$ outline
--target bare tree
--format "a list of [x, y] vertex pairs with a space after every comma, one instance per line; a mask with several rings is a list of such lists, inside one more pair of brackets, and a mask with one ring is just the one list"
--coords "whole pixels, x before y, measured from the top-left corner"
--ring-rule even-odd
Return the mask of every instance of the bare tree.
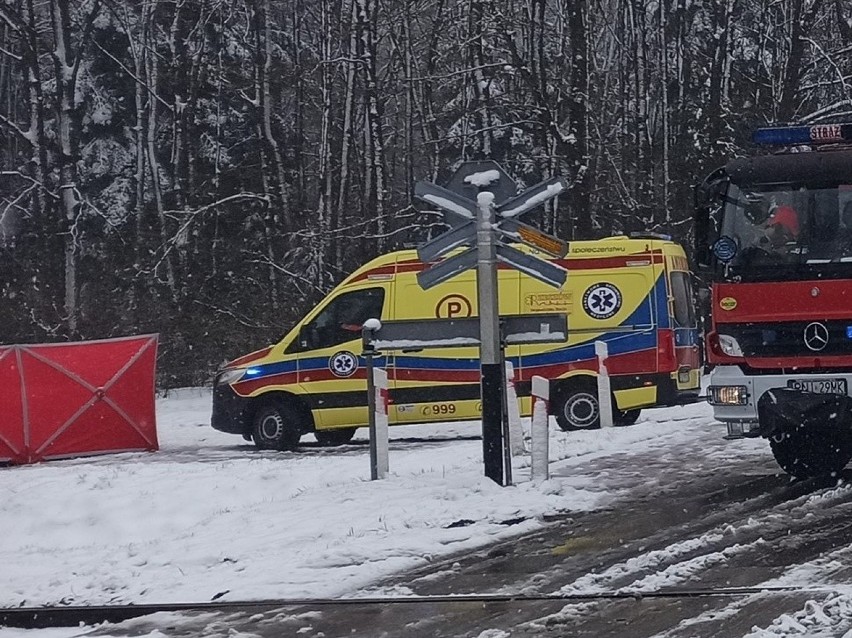
[[56, 114], [58, 135], [59, 193], [64, 219], [65, 249], [65, 310], [69, 332], [77, 334], [78, 303], [77, 258], [80, 247], [78, 241], [78, 221], [81, 203], [78, 187], [78, 175], [76, 162], [79, 154], [79, 135], [80, 119], [76, 96], [77, 82], [82, 54], [94, 20], [100, 10], [100, 3], [96, 0], [85, 17], [84, 27], [76, 48], [73, 41], [69, 3], [62, 0], [51, 0], [49, 5], [53, 35], [53, 48], [52, 53], [55, 69]]

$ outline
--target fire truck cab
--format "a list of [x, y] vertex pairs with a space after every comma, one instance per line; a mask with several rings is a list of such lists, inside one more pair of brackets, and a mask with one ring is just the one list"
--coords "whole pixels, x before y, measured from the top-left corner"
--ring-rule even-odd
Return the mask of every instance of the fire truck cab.
[[786, 147], [778, 153], [731, 161], [710, 175], [697, 191], [696, 258], [700, 272], [709, 285], [709, 327], [705, 338], [706, 360], [713, 366], [707, 395], [716, 419], [726, 423], [728, 438], [767, 437], [777, 462], [786, 472], [800, 478], [837, 473], [852, 459], [852, 182], [852, 123], [760, 129], [753, 135], [756, 143]]

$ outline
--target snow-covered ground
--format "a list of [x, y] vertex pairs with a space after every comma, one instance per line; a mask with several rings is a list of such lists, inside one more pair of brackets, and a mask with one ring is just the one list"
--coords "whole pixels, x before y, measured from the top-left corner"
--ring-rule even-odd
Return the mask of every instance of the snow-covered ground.
[[[371, 482], [366, 431], [359, 431], [354, 444], [339, 449], [308, 446], [295, 453], [260, 452], [239, 437], [216, 432], [209, 426], [210, 390], [185, 389], [157, 401], [160, 452], [123, 454], [0, 469], [0, 607], [188, 602], [353, 596], [384, 577], [420, 566], [436, 557], [477, 547], [540, 527], [543, 515], [600, 508], [618, 498], [625, 485], [580, 471], [590, 459], [623, 451], [670, 449], [680, 443], [708, 440], [708, 463], [720, 449], [721, 426], [714, 426], [707, 404], [645, 411], [637, 426], [567, 434], [551, 427], [551, 481], [531, 483], [528, 455], [514, 458], [514, 486], [502, 488], [483, 476], [479, 423], [391, 427], [390, 477]], [[0, 638], [26, 635], [53, 638], [80, 634], [78, 630], [27, 630], [0, 629]], [[738, 454], [768, 455], [767, 445], [761, 439], [736, 442]], [[504, 521], [521, 517], [525, 522], [509, 526]], [[473, 524], [451, 526], [462, 519]]]

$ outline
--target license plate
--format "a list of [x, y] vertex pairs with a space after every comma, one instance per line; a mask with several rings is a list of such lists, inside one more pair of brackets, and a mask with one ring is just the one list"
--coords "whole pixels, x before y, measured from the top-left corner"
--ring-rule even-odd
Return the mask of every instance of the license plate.
[[838, 394], [847, 395], [847, 384], [845, 379], [791, 379], [787, 381], [787, 387], [796, 390], [805, 392], [816, 393]]

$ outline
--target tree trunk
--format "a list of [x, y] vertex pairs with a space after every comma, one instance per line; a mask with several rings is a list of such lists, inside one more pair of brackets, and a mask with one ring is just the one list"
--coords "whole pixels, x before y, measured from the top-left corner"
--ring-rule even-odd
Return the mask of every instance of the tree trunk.
[[375, 32], [377, 13], [375, 0], [359, 0], [361, 18], [360, 22], [361, 38], [364, 47], [362, 53], [362, 65], [365, 71], [365, 106], [364, 110], [366, 151], [365, 156], [368, 180], [367, 201], [367, 210], [376, 218], [377, 250], [382, 253], [386, 247], [385, 193], [386, 187], [383, 132], [382, 127], [382, 116], [383, 110], [379, 94], [377, 71], [378, 52]]
[[[275, 266], [277, 262], [276, 237], [280, 234], [287, 236], [296, 225], [288, 208], [289, 203], [286, 191], [283, 158], [272, 128], [272, 114], [273, 108], [269, 76], [271, 65], [272, 51], [268, 13], [270, 0], [253, 0], [254, 4], [253, 22], [255, 41], [255, 97], [254, 102], [258, 111], [258, 135], [263, 144], [261, 166], [266, 194], [273, 196], [267, 207], [264, 222], [264, 231], [270, 288], [270, 299], [274, 310], [279, 309], [279, 290], [278, 271]], [[283, 218], [279, 215], [278, 211], [283, 211]]]
[[572, 186], [567, 195], [571, 214], [575, 222], [576, 233], [572, 233], [571, 239], [593, 239], [592, 216], [589, 209], [588, 140], [588, 48], [586, 22], [586, 0], [577, 0], [573, 3], [569, 17], [569, 28], [572, 54], [571, 67], [571, 91], [569, 111], [569, 119], [575, 140], [572, 153], [569, 157], [569, 164], [571, 171]]
[[[354, 108], [357, 76], [355, 59], [358, 49], [358, 31], [356, 27], [358, 20], [358, 7], [357, 0], [351, 0], [348, 29], [350, 33], [348, 59], [346, 63], [346, 90], [344, 100], [344, 110], [341, 137], [339, 190], [338, 192], [336, 221], [341, 226], [346, 224], [351, 178], [351, 168], [350, 164], [354, 122]], [[340, 269], [344, 268], [345, 257], [342, 242], [338, 244], [338, 251], [335, 257], [335, 267]]]
[[809, 7], [804, 7], [804, 0], [790, 0], [790, 28], [789, 53], [785, 61], [781, 83], [781, 91], [777, 115], [779, 122], [794, 122], [801, 113], [797, 100], [801, 84], [800, 79], [804, 69], [804, 58], [806, 42], [805, 37], [809, 30], [814, 16], [820, 9], [823, 0], [813, 0]]
[[75, 55], [72, 46], [70, 20], [68, 3], [61, 0], [50, 0], [50, 10], [54, 45], [52, 56], [54, 61], [57, 111], [57, 130], [59, 174], [60, 179], [59, 192], [61, 208], [64, 219], [65, 295], [64, 306], [69, 335], [76, 336], [78, 332], [78, 298], [77, 265], [79, 230], [77, 226], [80, 202], [77, 197], [78, 179], [76, 162], [78, 155], [78, 143], [77, 132], [79, 124], [75, 100], [76, 79], [75, 68]]
[[479, 143], [479, 150], [478, 155], [482, 158], [492, 158], [492, 136], [489, 98], [487, 91], [485, 77], [482, 70], [485, 64], [485, 56], [483, 43], [486, 13], [484, 9], [482, 0], [470, 0], [468, 31], [469, 43], [469, 66], [472, 70], [472, 81], [471, 85], [474, 98], [473, 108], [475, 116], [478, 116], [480, 130], [478, 135]]
[[[146, 143], [147, 155], [147, 164], [151, 177], [151, 183], [159, 228], [161, 247], [164, 252], [161, 262], [164, 262], [166, 273], [166, 282], [172, 301], [177, 304], [179, 298], [177, 280], [174, 264], [174, 257], [170, 245], [161, 178], [161, 169], [156, 146], [158, 114], [158, 101], [150, 92], [148, 98]], [[147, 83], [150, 91], [156, 92], [159, 76], [159, 57], [155, 52], [156, 44], [152, 30], [146, 30], [144, 63], [145, 62]], [[154, 1], [143, 3], [143, 21], [149, 23], [153, 18], [155, 7]]]
[[332, 194], [331, 149], [331, 131], [333, 124], [333, 98], [332, 89], [333, 83], [331, 62], [333, 36], [331, 26], [332, 9], [329, 0], [321, 0], [321, 21], [322, 53], [320, 81], [320, 91], [322, 107], [320, 135], [318, 153], [318, 199], [317, 208], [319, 232], [319, 239], [316, 243], [315, 252], [317, 275], [316, 285], [322, 289], [328, 264], [328, 255], [335, 252], [337, 240], [334, 234], [334, 216], [331, 203]]

